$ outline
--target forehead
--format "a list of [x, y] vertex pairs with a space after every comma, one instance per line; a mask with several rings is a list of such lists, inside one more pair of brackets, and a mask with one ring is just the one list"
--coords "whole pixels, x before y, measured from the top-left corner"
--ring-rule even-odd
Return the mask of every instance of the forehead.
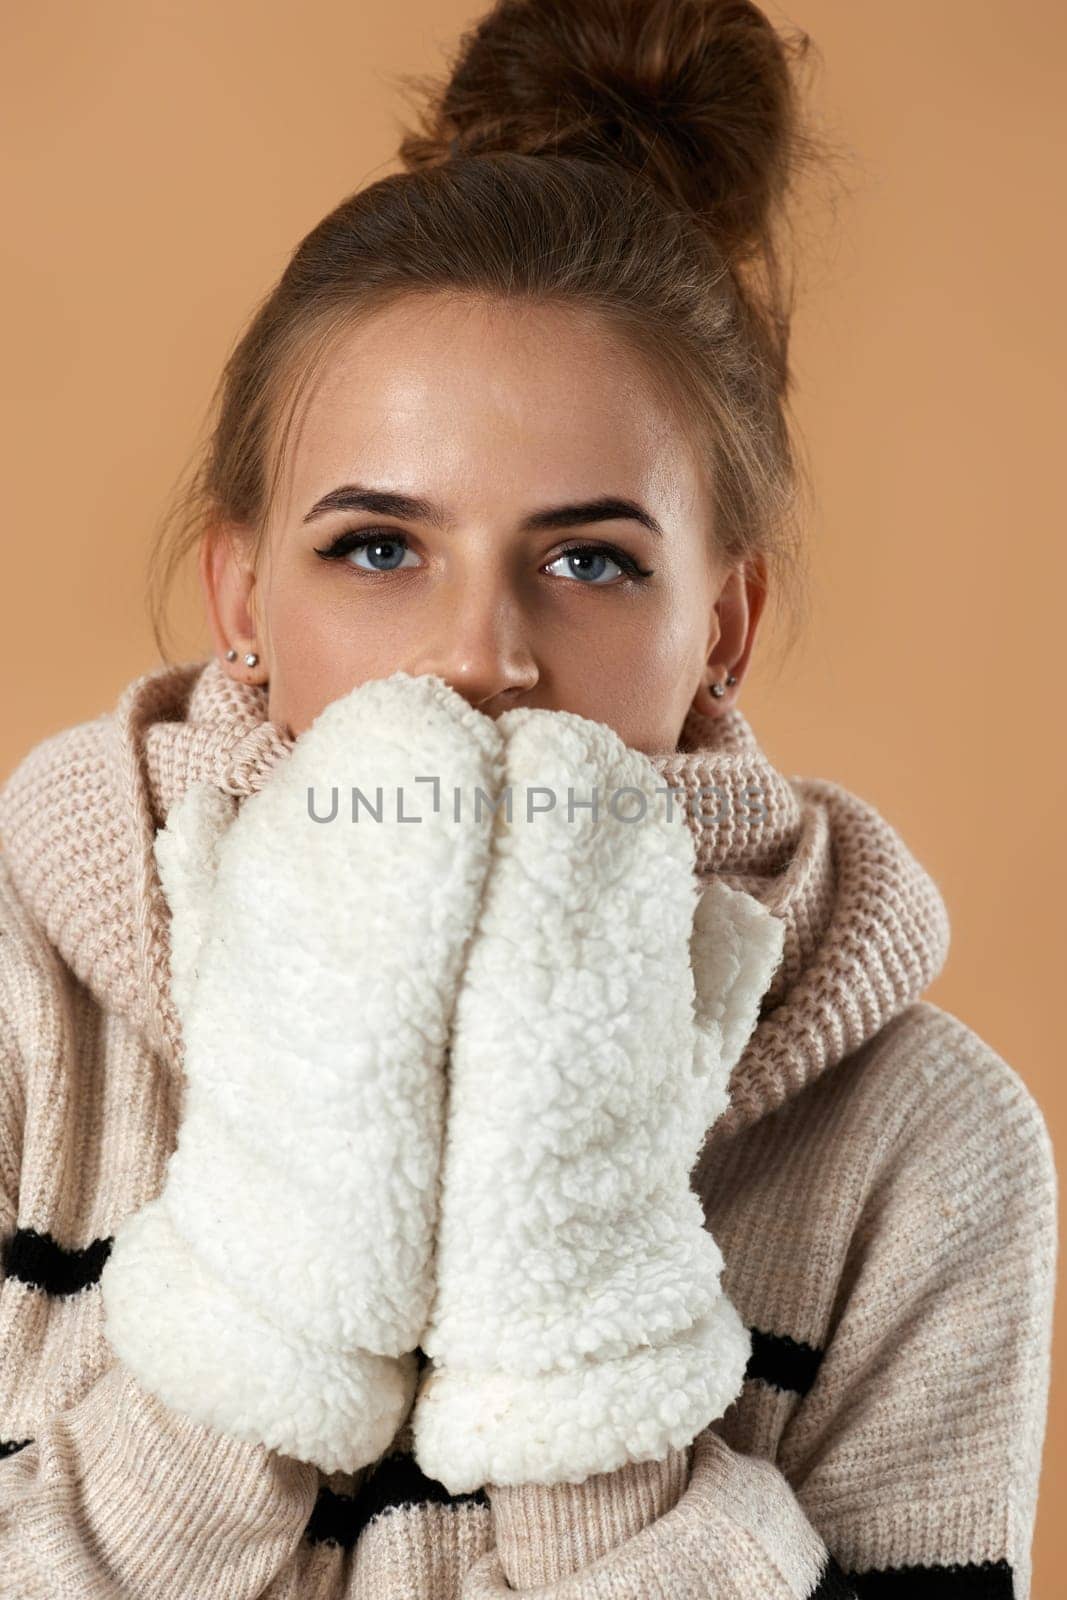
[[593, 313], [571, 308], [434, 295], [405, 298], [338, 333], [299, 407], [287, 445], [282, 499], [297, 510], [347, 478], [447, 496], [485, 492], [536, 500], [564, 493], [630, 493], [667, 496], [675, 507], [698, 494], [696, 459], [679, 421], [639, 357]]

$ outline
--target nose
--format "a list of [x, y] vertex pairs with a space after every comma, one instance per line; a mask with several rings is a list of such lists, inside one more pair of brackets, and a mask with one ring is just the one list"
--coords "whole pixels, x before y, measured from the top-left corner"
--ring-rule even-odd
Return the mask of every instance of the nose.
[[529, 620], [516, 600], [494, 583], [467, 583], [460, 591], [444, 592], [425, 645], [408, 671], [414, 675], [432, 673], [441, 677], [474, 708], [493, 718], [520, 702], [538, 685], [540, 674], [529, 636]]

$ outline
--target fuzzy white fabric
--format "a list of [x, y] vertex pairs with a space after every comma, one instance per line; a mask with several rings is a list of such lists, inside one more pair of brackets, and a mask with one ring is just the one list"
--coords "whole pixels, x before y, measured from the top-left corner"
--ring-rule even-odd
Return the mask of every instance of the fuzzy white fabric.
[[[665, 803], [658, 770], [606, 726], [570, 713], [523, 709], [500, 716], [513, 813], [499, 812], [486, 891], [459, 987], [453, 1022], [437, 1265], [437, 1294], [421, 1346], [432, 1359], [411, 1418], [414, 1453], [423, 1471], [456, 1495], [483, 1485], [573, 1482], [685, 1446], [739, 1394], [751, 1348], [749, 1333], [719, 1283], [724, 1261], [687, 1179], [709, 1127], [728, 1104], [728, 1078], [757, 1021], [759, 1005], [782, 955], [785, 925], [752, 897], [715, 881], [701, 894], [691, 833]], [[539, 785], [555, 796], [555, 806], [530, 816], [526, 797]]]
[[[199, 1421], [332, 1470], [356, 1471], [383, 1453], [411, 1405], [417, 1371], [414, 1355], [434, 1292], [433, 1259], [445, 1097], [444, 1056], [460, 966], [488, 873], [492, 812], [435, 805], [425, 774], [468, 795], [499, 790], [503, 743], [496, 727], [439, 678], [398, 673], [363, 685], [325, 708], [262, 790], [239, 807], [211, 785], [193, 785], [156, 838], [156, 859], [171, 915], [171, 985], [184, 1039], [185, 1096], [179, 1135], [162, 1192], [119, 1228], [101, 1279], [107, 1334], [114, 1349], [152, 1394]], [[381, 821], [349, 809], [352, 788], [381, 803]]]
[[[243, 806], [210, 784], [195, 784], [171, 810], [154, 850], [171, 917], [171, 992], [182, 1023], [186, 1099], [163, 1191], [120, 1227], [101, 1281], [109, 1342], [150, 1392], [196, 1420], [331, 1470], [355, 1471], [383, 1454], [415, 1400], [417, 1345], [434, 1361], [412, 1414], [414, 1455], [453, 1494], [493, 1484], [573, 1481], [686, 1444], [740, 1392], [750, 1337], [719, 1284], [723, 1261], [687, 1179], [704, 1135], [728, 1103], [727, 1085], [782, 951], [784, 925], [751, 897], [715, 881], [701, 893], [691, 832], [668, 805], [657, 769], [606, 726], [570, 713], [522, 710], [489, 720], [438, 677], [394, 673], [331, 703]], [[542, 785], [553, 809], [526, 818], [527, 791]], [[380, 821], [348, 809], [353, 788], [381, 807]]]

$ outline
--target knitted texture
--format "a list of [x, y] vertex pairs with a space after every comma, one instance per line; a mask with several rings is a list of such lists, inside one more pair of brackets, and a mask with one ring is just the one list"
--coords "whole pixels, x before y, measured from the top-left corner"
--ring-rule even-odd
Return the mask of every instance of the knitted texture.
[[239, 798], [260, 789], [292, 744], [268, 718], [265, 691], [233, 682], [216, 659], [146, 673], [127, 687], [113, 712], [51, 736], [28, 753], [0, 793], [0, 1596], [225, 1600], [474, 1600], [520, 1592], [551, 1600], [769, 1600], [906, 1592], [1027, 1599], [1046, 1412], [1056, 1256], [1056, 1174], [1045, 1119], [1021, 1077], [964, 1023], [920, 997], [948, 954], [948, 919], [937, 886], [876, 808], [832, 783], [778, 773], [740, 712], [687, 719], [677, 749], [652, 757], [664, 780], [698, 802], [686, 810], [701, 873], [752, 894], [785, 922], [785, 952], [730, 1086], [731, 1104], [710, 1130], [691, 1180], [726, 1263], [722, 1284], [752, 1334], [753, 1352], [740, 1398], [685, 1449], [574, 1484], [495, 1486], [453, 1497], [419, 1471], [406, 1422], [382, 1460], [356, 1474], [333, 1474], [204, 1428], [143, 1392], [104, 1339], [98, 1279], [119, 1222], [160, 1191], [181, 1118], [182, 1042], [169, 991], [169, 914], [154, 867], [153, 836], [189, 783], [207, 778]]

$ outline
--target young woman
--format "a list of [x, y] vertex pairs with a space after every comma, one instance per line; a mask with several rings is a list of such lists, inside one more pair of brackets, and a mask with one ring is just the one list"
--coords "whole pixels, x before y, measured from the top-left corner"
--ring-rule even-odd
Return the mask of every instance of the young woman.
[[530, 1593], [564, 1600], [917, 1594], [1026, 1597], [1045, 1421], [1055, 1252], [1055, 1171], [1044, 1116], [1020, 1077], [963, 1022], [920, 997], [947, 957], [948, 921], [937, 887], [878, 810], [835, 784], [778, 773], [738, 707], [766, 595], [795, 592], [789, 520], [796, 475], [786, 418], [788, 305], [773, 238], [794, 175], [816, 147], [801, 127], [791, 42], [749, 0], [508, 0], [467, 36], [451, 79], [401, 148], [404, 171], [348, 198], [304, 239], [227, 364], [210, 449], [160, 570], [197, 547], [215, 654], [139, 676], [111, 712], [39, 743], [0, 793], [0, 1348], [0, 1592], [14, 1596], [426, 1600]]

